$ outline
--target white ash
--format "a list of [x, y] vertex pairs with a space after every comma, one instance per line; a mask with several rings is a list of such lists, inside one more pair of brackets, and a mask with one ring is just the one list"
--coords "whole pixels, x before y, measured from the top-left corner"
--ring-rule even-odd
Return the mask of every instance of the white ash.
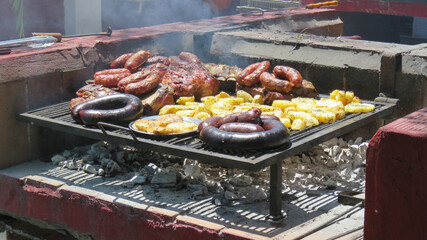
[[[143, 184], [150, 184], [154, 189], [163, 188], [185, 189], [191, 193], [191, 198], [198, 199], [213, 196], [212, 202], [217, 205], [228, 204], [235, 200], [252, 201], [263, 201], [268, 199], [269, 179], [269, 169], [265, 168], [255, 172], [243, 170], [224, 168], [201, 163], [195, 160], [162, 154], [145, 150], [139, 150], [132, 147], [116, 145], [101, 141], [89, 146], [77, 147], [71, 150], [66, 150], [60, 154], [54, 155], [51, 159], [52, 163], [61, 167], [85, 172], [107, 178], [117, 175], [123, 175], [127, 180], [123, 182], [122, 186], [128, 188], [136, 188]], [[364, 185], [367, 143], [358, 138], [347, 142], [341, 138], [335, 138], [316, 146], [303, 153], [283, 160], [282, 185], [291, 190], [310, 192], [314, 192], [320, 189], [331, 189], [340, 188], [347, 189], [358, 188]]]

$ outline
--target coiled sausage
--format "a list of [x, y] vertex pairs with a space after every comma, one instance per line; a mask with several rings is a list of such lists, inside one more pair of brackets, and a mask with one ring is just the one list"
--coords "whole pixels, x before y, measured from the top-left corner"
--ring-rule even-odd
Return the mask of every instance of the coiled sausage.
[[289, 81], [276, 78], [273, 74], [267, 72], [263, 72], [260, 77], [261, 84], [266, 88], [272, 91], [276, 91], [284, 93], [288, 93], [292, 90], [293, 84], [290, 82]]
[[218, 116], [213, 116], [201, 122], [198, 126], [198, 131], [200, 132], [203, 128], [208, 126], [212, 126], [216, 128], [220, 127], [220, 126], [222, 122], [222, 117]]
[[264, 131], [264, 130], [260, 125], [252, 123], [240, 122], [230, 122], [228, 123], [223, 124], [218, 128], [221, 130], [223, 130], [229, 132], [233, 132], [248, 133]]
[[126, 94], [117, 94], [101, 97], [84, 102], [74, 107], [71, 113], [72, 117], [74, 120], [83, 122], [83, 124], [88, 125], [93, 125], [99, 122], [109, 122], [118, 123], [133, 120], [139, 117], [142, 112], [143, 108], [141, 101], [138, 97], [132, 95]]
[[270, 62], [268, 61], [262, 61], [264, 62], [260, 62], [252, 64], [247, 67], [238, 73], [236, 80], [240, 85], [251, 86], [259, 82], [260, 80], [260, 75], [264, 72], [268, 71], [270, 68]]
[[225, 115], [222, 119], [220, 123], [220, 125], [231, 122], [242, 122], [258, 124], [260, 125], [262, 123], [260, 118], [262, 111], [261, 109], [254, 107], [244, 112], [238, 113], [233, 113]]
[[243, 150], [250, 149], [254, 149], [271, 148], [280, 146], [284, 144], [289, 141], [289, 132], [287, 128], [280, 121], [274, 120], [265, 120], [263, 127], [266, 131], [248, 133], [228, 132], [212, 126], [208, 126], [202, 129], [200, 136], [201, 140], [212, 146], [217, 148], [228, 149], [239, 149]]
[[275, 66], [273, 70], [274, 75], [278, 78], [287, 80], [289, 81], [293, 84], [295, 88], [299, 88], [302, 84], [303, 79], [300, 73], [300, 72], [293, 68], [286, 66]]

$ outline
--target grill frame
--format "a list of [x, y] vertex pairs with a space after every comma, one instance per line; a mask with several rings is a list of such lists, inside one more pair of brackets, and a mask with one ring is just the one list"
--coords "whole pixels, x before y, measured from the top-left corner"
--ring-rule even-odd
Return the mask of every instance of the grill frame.
[[127, 127], [105, 123], [101, 123], [96, 127], [88, 127], [75, 122], [71, 117], [71, 112], [69, 108], [69, 101], [56, 104], [17, 114], [17, 120], [41, 127], [94, 139], [132, 146], [141, 149], [148, 149], [158, 152], [198, 160], [199, 162], [233, 168], [255, 171], [270, 166], [270, 217], [276, 220], [282, 218], [281, 204], [282, 160], [301, 153], [329, 139], [340, 136], [355, 130], [377, 119], [383, 118], [391, 114], [396, 106], [394, 102], [378, 102], [364, 100], [363, 103], [370, 103], [376, 106], [374, 111], [366, 113], [347, 114], [345, 118], [329, 124], [323, 124], [300, 131], [290, 131], [290, 144], [270, 150], [243, 151], [225, 151], [212, 148], [201, 141], [197, 135], [185, 137], [161, 138], [150, 139], [145, 136], [140, 137]]

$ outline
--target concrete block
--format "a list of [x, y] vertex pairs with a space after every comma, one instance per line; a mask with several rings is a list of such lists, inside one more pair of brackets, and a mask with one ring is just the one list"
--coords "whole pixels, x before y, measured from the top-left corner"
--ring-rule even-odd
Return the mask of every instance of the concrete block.
[[60, 102], [61, 100], [61, 96], [63, 93], [62, 82], [62, 78], [61, 73], [57, 72], [53, 72], [48, 74], [27, 78], [26, 80], [27, 84], [28, 104], [28, 109], [33, 109]]
[[427, 106], [427, 44], [420, 44], [417, 49], [402, 54], [401, 71], [397, 72], [396, 78], [395, 95], [400, 101], [397, 111], [399, 117], [403, 116], [421, 108]]
[[235, 229], [231, 228], [227, 228], [221, 232], [221, 236], [222, 235], [224, 239], [231, 240], [266, 240], [270, 239], [270, 238], [260, 235], [255, 234], [251, 234], [251, 233]]
[[85, 81], [88, 80], [93, 79], [94, 69], [92, 68], [83, 68], [83, 69], [72, 71], [63, 72], [62, 77], [62, 86], [63, 92], [62, 97], [62, 101], [67, 101], [76, 96], [75, 92], [79, 89], [85, 85]]
[[225, 226], [220, 224], [218, 224], [208, 221], [193, 217], [189, 216], [177, 216], [176, 221], [176, 223], [181, 224], [187, 224], [193, 226], [197, 228], [210, 230], [213, 231], [218, 232], [225, 228]]
[[65, 197], [74, 195], [76, 194], [84, 196], [90, 198], [95, 198], [105, 193], [101, 192], [90, 189], [77, 186], [63, 185], [58, 190], [60, 191], [61, 195]]
[[313, 66], [308, 66], [306, 73], [305, 79], [312, 82], [316, 88], [319, 93], [324, 94], [329, 94], [330, 90], [339, 89], [343, 89], [344, 87], [343, 78], [344, 74], [342, 68], [327, 68], [323, 66], [315, 65], [311, 65]]
[[14, 118], [16, 113], [23, 112], [27, 109], [26, 106], [27, 100], [25, 92], [25, 83], [22, 79], [21, 81], [0, 82], [0, 110], [1, 114], [0, 123], [0, 146], [2, 146], [0, 149], [0, 169], [21, 163], [27, 160], [28, 152], [27, 125], [19, 122]]
[[29, 184], [40, 188], [45, 187], [47, 187], [53, 190], [55, 190], [64, 185], [65, 184], [67, 184], [65, 182], [49, 178], [37, 175], [31, 175], [23, 178], [23, 180], [25, 184]]
[[379, 86], [380, 72], [376, 71], [357, 68], [351, 67], [353, 68], [347, 68], [344, 73], [346, 77], [346, 81], [344, 85], [343, 84], [345, 90], [354, 91], [355, 95], [361, 99], [368, 100], [373, 100], [378, 96], [380, 91]]

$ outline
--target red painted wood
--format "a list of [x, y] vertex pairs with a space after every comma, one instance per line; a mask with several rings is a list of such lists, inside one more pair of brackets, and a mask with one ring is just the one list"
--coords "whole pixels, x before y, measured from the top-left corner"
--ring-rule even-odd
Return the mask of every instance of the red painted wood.
[[[338, 6], [333, 8], [338, 11], [349, 12], [357, 12], [377, 14], [392, 15], [406, 16], [421, 17], [427, 17], [427, 3], [416, 2], [400, 1], [391, 1], [369, 0], [340, 0]], [[325, 1], [311, 0], [301, 0], [301, 5], [304, 6], [311, 3], [323, 2]]]
[[427, 107], [397, 120], [379, 129], [370, 142], [367, 152], [365, 209], [364, 240], [388, 239], [424, 239], [427, 235], [426, 221], [427, 217], [427, 123]]

